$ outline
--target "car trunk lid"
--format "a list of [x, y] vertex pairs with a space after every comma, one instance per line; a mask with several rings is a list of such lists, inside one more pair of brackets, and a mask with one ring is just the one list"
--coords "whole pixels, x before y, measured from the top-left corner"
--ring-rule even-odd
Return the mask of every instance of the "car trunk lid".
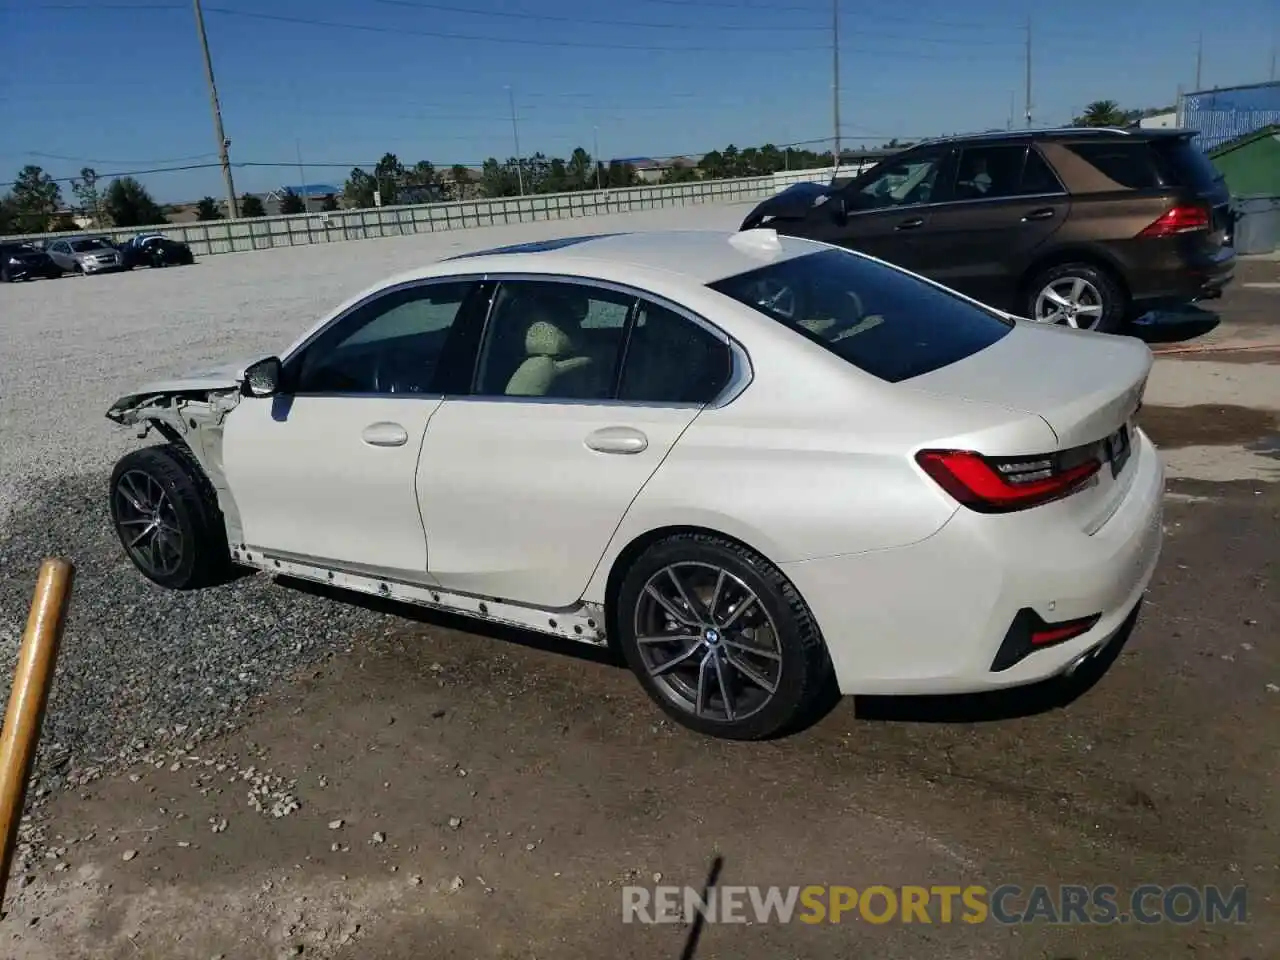
[[945, 398], [998, 405], [1021, 416], [1033, 413], [1045, 421], [1058, 439], [1057, 451], [1039, 450], [976, 451], [989, 456], [1031, 456], [1090, 447], [1103, 463], [1095, 479], [1064, 502], [1085, 530], [1091, 533], [1114, 511], [1131, 482], [1133, 469], [1127, 458], [1137, 414], [1154, 358], [1144, 343], [1133, 338], [1092, 333], [1020, 320], [1009, 334], [991, 346], [953, 364], [901, 383], [902, 387]]

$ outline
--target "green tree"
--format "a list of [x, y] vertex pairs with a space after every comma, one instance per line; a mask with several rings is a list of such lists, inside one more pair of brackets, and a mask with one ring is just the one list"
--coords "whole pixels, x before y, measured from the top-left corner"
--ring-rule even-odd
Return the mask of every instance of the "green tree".
[[571, 155], [566, 166], [567, 179], [569, 190], [595, 189], [595, 171], [592, 157], [581, 147], [576, 147]]
[[395, 154], [385, 153], [375, 166], [374, 171], [374, 177], [376, 181], [376, 188], [380, 193], [382, 205], [392, 205], [397, 204], [401, 189], [406, 181], [406, 170]]
[[717, 150], [713, 150], [703, 156], [698, 165], [704, 179], [721, 179], [728, 176], [724, 156]]
[[660, 182], [666, 184], [673, 184], [697, 181], [699, 178], [696, 167], [681, 165], [673, 165], [663, 172]]
[[514, 159], [503, 163], [492, 157], [484, 161], [480, 178], [480, 188], [483, 196], [490, 198], [518, 196], [519, 192], [519, 181]]
[[18, 228], [16, 216], [13, 208], [11, 195], [7, 194], [0, 196], [0, 237], [17, 232]]
[[79, 179], [73, 179], [71, 183], [72, 191], [77, 200], [79, 214], [90, 221], [90, 226], [104, 228], [111, 225], [103, 208], [103, 198], [98, 182], [98, 176], [93, 168], [87, 167], [81, 169]]
[[157, 204], [142, 184], [132, 177], [122, 177], [114, 180], [105, 192], [103, 199], [103, 209], [106, 216], [115, 227], [129, 227], [159, 225], [166, 221], [166, 211]]
[[223, 218], [218, 206], [217, 202], [212, 196], [204, 196], [197, 204], [195, 212], [197, 220], [202, 221], [210, 221]]
[[289, 188], [285, 188], [280, 197], [279, 208], [280, 215], [292, 215], [306, 212], [306, 206], [301, 196], [293, 191]]
[[374, 193], [376, 189], [375, 177], [360, 167], [354, 167], [344, 185], [343, 191], [344, 205], [349, 209], [362, 209], [374, 206]]
[[629, 163], [610, 162], [608, 166], [605, 181], [610, 188], [620, 188], [638, 185], [640, 180], [633, 165]]
[[62, 204], [61, 190], [56, 181], [36, 165], [25, 165], [19, 173], [10, 193], [13, 213], [20, 233], [41, 233], [46, 231]]
[[266, 216], [266, 211], [263, 202], [258, 196], [248, 193], [244, 193], [240, 199], [239, 208], [241, 218], [256, 218]]
[[469, 168], [461, 164], [456, 164], [451, 167], [450, 178], [452, 189], [452, 199], [457, 200], [465, 199], [470, 195], [473, 182], [472, 174]]
[[1125, 126], [1129, 121], [1129, 116], [1127, 112], [1122, 110], [1117, 101], [1107, 99], [1092, 102], [1087, 104], [1082, 115], [1073, 119], [1073, 125], [1088, 127], [1118, 127]]
[[329, 193], [324, 196], [321, 207], [321, 210], [325, 212], [331, 212], [339, 210], [339, 205], [336, 197], [333, 193]]

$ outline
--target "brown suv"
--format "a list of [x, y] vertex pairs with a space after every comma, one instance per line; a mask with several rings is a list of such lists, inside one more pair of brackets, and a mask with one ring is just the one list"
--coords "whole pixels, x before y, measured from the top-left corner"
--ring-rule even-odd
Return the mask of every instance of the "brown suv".
[[1001, 309], [1033, 319], [1111, 333], [1144, 313], [1220, 296], [1234, 272], [1229, 193], [1220, 175], [1193, 142], [1194, 131], [1084, 128], [979, 135], [926, 142], [905, 150], [845, 182], [795, 185], [757, 205], [740, 229], [762, 227], [856, 249], [911, 270]]

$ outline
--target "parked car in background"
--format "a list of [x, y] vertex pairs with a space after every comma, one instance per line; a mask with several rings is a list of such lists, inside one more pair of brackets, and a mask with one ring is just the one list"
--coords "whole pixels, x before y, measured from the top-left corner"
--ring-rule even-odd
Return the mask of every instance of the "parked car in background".
[[138, 266], [161, 267], [173, 265], [189, 265], [195, 262], [190, 245], [157, 233], [138, 234], [119, 245], [126, 268], [131, 269]]
[[1130, 626], [1162, 547], [1163, 468], [1159, 454], [1134, 420], [1154, 358], [1145, 344], [1016, 319], [877, 259], [765, 230], [742, 232], [677, 231], [565, 238], [465, 254], [384, 280], [323, 316], [278, 355], [135, 388], [107, 410], [114, 422], [156, 429], [168, 442], [127, 452], [104, 491], [123, 551], [142, 574], [170, 590], [207, 586], [228, 576], [233, 564], [548, 633], [598, 647], [615, 645], [653, 699], [682, 724], [711, 735], [749, 740], [786, 731], [830, 694], [967, 692], [1022, 685], [1074, 672]]
[[1194, 131], [1083, 128], [988, 134], [931, 141], [904, 150], [840, 186], [800, 183], [762, 202], [743, 220], [742, 229], [766, 225], [782, 233], [820, 240], [872, 254], [1020, 316], [1108, 333], [1145, 313], [1218, 297], [1235, 272], [1229, 190], [1209, 160], [1192, 142]]
[[46, 252], [59, 267], [67, 272], [91, 274], [125, 269], [123, 255], [106, 237], [76, 237], [55, 239], [46, 244]]
[[0, 282], [8, 282], [39, 277], [48, 278], [60, 277], [63, 271], [50, 257], [45, 251], [29, 243], [0, 243]]

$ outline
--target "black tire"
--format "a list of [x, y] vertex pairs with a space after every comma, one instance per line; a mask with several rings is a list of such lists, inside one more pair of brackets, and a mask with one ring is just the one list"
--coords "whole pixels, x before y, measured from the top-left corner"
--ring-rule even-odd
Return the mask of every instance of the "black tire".
[[[710, 534], [677, 534], [651, 545], [629, 566], [619, 587], [613, 619], [620, 651], [650, 697], [676, 722], [704, 735], [733, 740], [758, 740], [784, 734], [809, 718], [826, 701], [834, 687], [834, 677], [826, 646], [813, 616], [795, 588], [773, 564], [746, 547]], [[637, 639], [637, 623], [645, 617], [641, 605], [648, 582], [672, 566], [721, 570], [752, 592], [772, 625], [778, 666], [774, 692], [757, 709], [742, 717], [700, 715], [654, 675]], [[752, 686], [741, 671], [725, 664], [725, 677], [733, 677], [738, 687], [727, 698], [737, 703], [745, 687]], [[730, 630], [725, 628], [719, 653], [742, 662], [741, 646], [736, 654], [728, 651]], [[707, 707], [718, 697], [723, 707], [725, 697], [711, 689]], [[702, 653], [683, 657], [688, 667], [702, 658]], [[741, 617], [743, 624], [753, 618], [749, 612]], [[698, 601], [706, 611], [707, 600], [703, 595]], [[699, 680], [705, 666], [695, 668]], [[646, 652], [663, 645], [645, 645]], [[719, 626], [726, 618], [713, 616]], [[764, 694], [764, 687], [755, 686], [757, 693]], [[757, 658], [753, 667], [765, 661]]]
[[11, 279], [7, 270], [8, 269], [0, 266], [0, 283], [6, 283], [11, 282]]
[[1115, 333], [1123, 328], [1128, 312], [1127, 297], [1121, 285], [1108, 271], [1087, 263], [1074, 262], [1056, 265], [1040, 271], [1031, 277], [1026, 285], [1022, 313], [1025, 317], [1036, 319], [1036, 305], [1039, 294], [1050, 285], [1068, 280], [1080, 280], [1096, 291], [1101, 302], [1102, 312], [1093, 325], [1085, 328], [1100, 333]]
[[[223, 583], [232, 569], [223, 518], [211, 483], [190, 451], [180, 444], [164, 444], [137, 449], [122, 457], [113, 470], [109, 490], [111, 520], [126, 554], [142, 574], [160, 586], [181, 591]], [[136, 542], [148, 516], [162, 518], [166, 530], [176, 529], [180, 542], [174, 547], [172, 534], [151, 533], [151, 538]], [[136, 493], [144, 489], [150, 494], [160, 491], [164, 497], [152, 497], [156, 507], [150, 514], [138, 507], [150, 504]]]

